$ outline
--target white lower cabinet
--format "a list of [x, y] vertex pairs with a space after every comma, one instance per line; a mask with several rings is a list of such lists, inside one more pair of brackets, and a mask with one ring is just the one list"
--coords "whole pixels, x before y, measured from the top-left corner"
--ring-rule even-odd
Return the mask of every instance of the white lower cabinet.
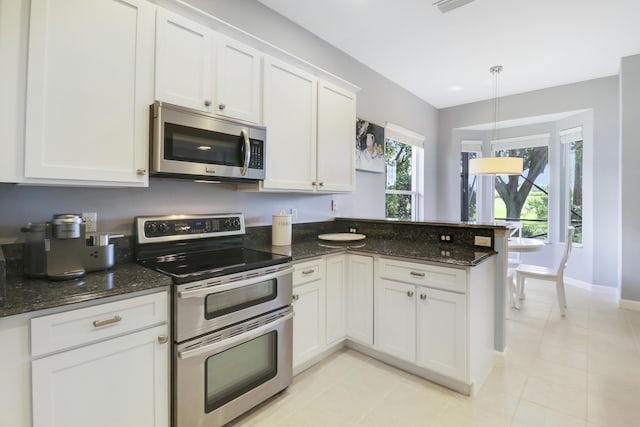
[[293, 306], [294, 310], [293, 333], [293, 365], [294, 369], [309, 361], [323, 352], [326, 346], [326, 333], [325, 314], [326, 310], [325, 281], [325, 259], [319, 259], [294, 265], [293, 290]]
[[421, 286], [418, 287], [417, 312], [417, 364], [423, 367], [453, 378], [464, 381], [467, 377], [466, 363], [467, 347], [467, 329], [466, 325], [467, 313], [466, 295]]
[[347, 255], [339, 255], [327, 257], [326, 262], [326, 344], [329, 345], [344, 340], [347, 331], [346, 304], [347, 268]]
[[375, 347], [380, 351], [459, 381], [468, 382], [467, 362], [468, 358], [467, 295], [456, 291], [466, 288], [466, 276], [463, 270], [383, 259], [379, 261], [376, 283]]
[[130, 427], [167, 427], [169, 423], [169, 334], [167, 322], [167, 292], [128, 299], [31, 319], [32, 365], [33, 427], [105, 427], [109, 426]]
[[348, 262], [347, 271], [346, 300], [347, 337], [351, 340], [367, 345], [372, 346], [374, 338], [374, 296], [373, 257], [351, 254], [346, 255]]

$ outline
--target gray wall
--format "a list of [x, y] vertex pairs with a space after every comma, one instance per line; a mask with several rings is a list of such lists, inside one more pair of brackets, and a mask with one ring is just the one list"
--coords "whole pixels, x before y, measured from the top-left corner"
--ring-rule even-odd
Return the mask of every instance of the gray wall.
[[623, 58], [621, 62], [620, 76], [621, 136], [621, 172], [622, 193], [620, 215], [621, 242], [620, 273], [620, 295], [622, 299], [640, 301], [640, 266], [638, 262], [637, 252], [640, 239], [640, 226], [638, 222], [640, 207], [640, 192], [637, 187], [640, 180], [640, 168], [638, 164], [640, 157], [640, 54], [635, 56]]
[[[501, 120], [517, 119], [578, 110], [593, 110], [593, 175], [592, 179], [593, 209], [592, 215], [593, 231], [592, 282], [599, 285], [616, 286], [618, 282], [619, 209], [620, 191], [618, 168], [620, 151], [619, 136], [619, 99], [618, 76], [604, 78], [504, 97], [500, 101]], [[438, 133], [438, 180], [439, 201], [437, 215], [440, 220], [459, 220], [459, 175], [458, 168], [460, 152], [459, 142], [453, 138], [454, 129], [492, 122], [492, 102], [488, 100], [439, 110]]]
[[[30, 187], [0, 184], [0, 243], [13, 240], [20, 236], [19, 228], [29, 221], [41, 221], [49, 219], [53, 213], [98, 211], [98, 225], [102, 232], [130, 232], [133, 216], [179, 212], [190, 213], [241, 211], [245, 213], [249, 225], [270, 224], [272, 214], [284, 209], [298, 208], [298, 222], [311, 221], [339, 216], [362, 216], [380, 218], [384, 216], [384, 174], [357, 172], [356, 192], [346, 195], [309, 195], [287, 194], [242, 193], [228, 186], [152, 179], [149, 188], [139, 189]], [[358, 95], [357, 116], [384, 126], [389, 121], [426, 135], [426, 211], [428, 217], [435, 217], [435, 163], [437, 111], [433, 107], [296, 25], [254, 0], [189, 0], [193, 5], [229, 23], [362, 88]], [[332, 196], [338, 201], [339, 209], [334, 212], [330, 210]]]

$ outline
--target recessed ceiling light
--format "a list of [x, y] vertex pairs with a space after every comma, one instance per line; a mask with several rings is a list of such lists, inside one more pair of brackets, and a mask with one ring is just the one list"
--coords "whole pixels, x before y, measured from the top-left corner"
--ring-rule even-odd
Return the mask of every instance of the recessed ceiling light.
[[445, 13], [475, 1], [476, 0], [440, 0], [432, 4], [437, 7], [443, 13]]

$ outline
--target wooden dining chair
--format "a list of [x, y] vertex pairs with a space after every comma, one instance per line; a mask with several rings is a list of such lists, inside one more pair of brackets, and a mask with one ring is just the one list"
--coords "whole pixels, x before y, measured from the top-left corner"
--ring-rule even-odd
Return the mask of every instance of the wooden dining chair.
[[[521, 264], [515, 269], [517, 299], [523, 299], [525, 282], [527, 278], [533, 278], [548, 281], [552, 281], [556, 283], [556, 289], [560, 310], [562, 317], [566, 317], [566, 310], [567, 306], [563, 275], [572, 247], [572, 239], [576, 228], [570, 226], [567, 228], [566, 239], [566, 245], [558, 267], [554, 269], [537, 265]], [[519, 300], [515, 306], [519, 309]]]

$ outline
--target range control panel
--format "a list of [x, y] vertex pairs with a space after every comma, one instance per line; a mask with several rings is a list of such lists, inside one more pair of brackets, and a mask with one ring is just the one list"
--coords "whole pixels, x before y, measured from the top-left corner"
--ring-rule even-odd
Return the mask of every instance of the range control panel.
[[244, 234], [245, 230], [243, 214], [222, 214], [220, 215], [173, 215], [149, 217], [137, 217], [135, 221], [138, 243], [167, 242], [165, 241], [184, 240], [214, 237], [220, 237], [232, 235]]

